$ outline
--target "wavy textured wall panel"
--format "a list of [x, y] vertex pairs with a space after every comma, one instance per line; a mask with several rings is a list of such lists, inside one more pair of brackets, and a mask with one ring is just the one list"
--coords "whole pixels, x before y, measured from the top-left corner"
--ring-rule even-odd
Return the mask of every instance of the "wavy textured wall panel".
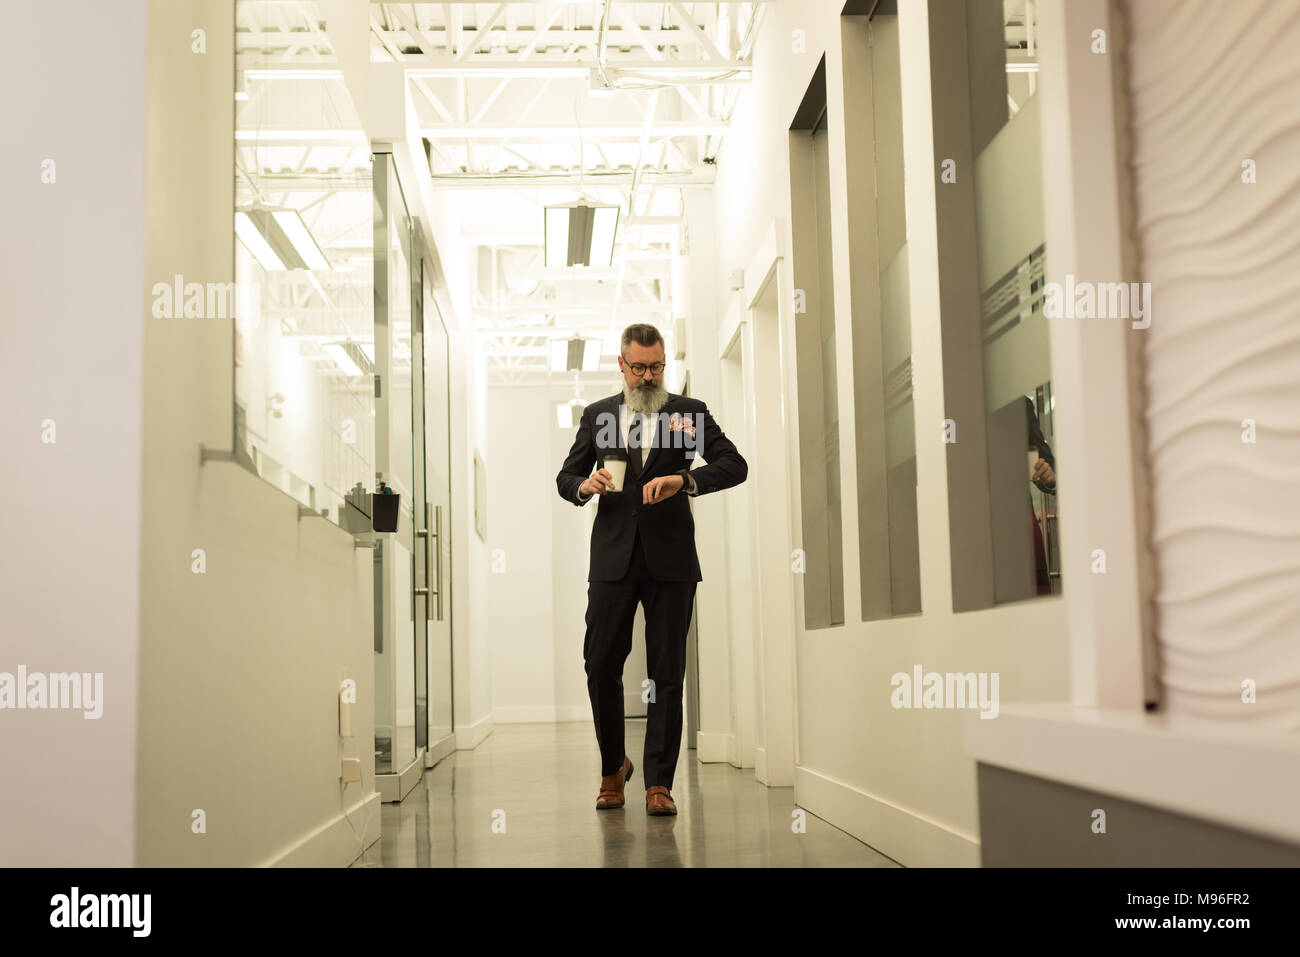
[[[1168, 711], [1243, 727], [1300, 731], [1300, 0], [1128, 0], [1123, 6], [1131, 41], [1127, 49], [1136, 225], [1144, 280], [1152, 282], [1152, 317], [1145, 348], [1153, 543], [1158, 570], [1156, 602], [1161, 675]], [[1257, 682], [1257, 703], [1242, 703], [1242, 681]], [[1242, 182], [1245, 161], [1254, 161], [1255, 183]], [[1247, 419], [1255, 424], [1255, 443], [1243, 442]]]

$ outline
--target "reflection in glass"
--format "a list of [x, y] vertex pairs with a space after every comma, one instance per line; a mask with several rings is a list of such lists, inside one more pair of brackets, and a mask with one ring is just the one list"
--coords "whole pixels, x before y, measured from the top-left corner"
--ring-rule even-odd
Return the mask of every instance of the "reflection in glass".
[[1039, 51], [1035, 4], [1021, 4], [1013, 17], [1001, 1], [973, 0], [966, 5], [977, 243], [990, 505], [994, 559], [994, 602], [1000, 603], [1056, 593], [1061, 587], [1056, 527], [1055, 460], [1051, 448], [1052, 420], [1049, 334], [1042, 308], [1045, 255], [1042, 200], [1041, 125], [1036, 79]]
[[1056, 510], [1056, 461], [1051, 445], [1054, 435], [1052, 409], [1054, 404], [1050, 382], [1046, 382], [1036, 390], [1033, 398], [1026, 396], [1025, 403], [1028, 426], [1028, 441], [1027, 460], [1030, 464], [1031, 508], [1034, 520], [1035, 560], [1035, 590], [1038, 595], [1059, 593], [1061, 589], [1059, 543]]
[[823, 111], [812, 132], [816, 174], [814, 181], [819, 248], [817, 258], [820, 309], [821, 363], [825, 497], [826, 556], [829, 581], [830, 615], [827, 625], [844, 623], [843, 592], [841, 498], [838, 401], [836, 365], [836, 345], [831, 242], [829, 145], [827, 111]]
[[[343, 79], [281, 78], [272, 71], [249, 76], [245, 71], [270, 64], [283, 54], [250, 46], [240, 50], [237, 66], [244, 78], [247, 97], [236, 102], [235, 274], [239, 303], [234, 339], [235, 383], [234, 449], [239, 460], [303, 505], [348, 528], [351, 516], [344, 500], [357, 483], [371, 489], [375, 471], [373, 369], [375, 356], [371, 284], [371, 171], [368, 147]], [[283, 4], [243, 0], [236, 5], [237, 26], [243, 31], [282, 14]], [[266, 128], [304, 131], [302, 142], [260, 138]], [[355, 145], [338, 145], [356, 133]]]
[[844, 623], [838, 394], [836, 360], [836, 319], [833, 300], [829, 144], [823, 59], [809, 86], [789, 138], [793, 282], [795, 290], [795, 338], [800, 476], [801, 548], [805, 563], [801, 576], [805, 627], [820, 628]]
[[429, 576], [430, 586], [442, 596], [434, 601], [433, 613], [428, 623], [428, 655], [429, 737], [430, 747], [436, 747], [453, 733], [452, 634], [451, 574], [450, 423], [450, 370], [448, 333], [433, 293], [432, 282], [425, 271], [423, 329], [426, 386], [424, 390], [426, 411], [427, 493], [436, 533]]
[[376, 410], [380, 427], [376, 434], [377, 477], [400, 496], [397, 533], [382, 541], [382, 587], [376, 590], [376, 605], [386, 609], [379, 622], [382, 630], [375, 645], [375, 726], [376, 774], [399, 773], [416, 758], [416, 646], [424, 644], [424, 620], [417, 618], [413, 591], [418, 530], [414, 521], [413, 407], [411, 365], [412, 303], [412, 228], [392, 153], [376, 153], [374, 164], [374, 316], [377, 387]]
[[921, 612], [919, 548], [916, 494], [917, 480], [909, 297], [907, 227], [904, 205], [902, 110], [897, 15], [875, 14], [870, 21], [872, 130], [874, 147], [876, 248], [880, 294], [880, 334], [882, 355], [886, 489], [889, 548], [890, 613], [896, 616]]

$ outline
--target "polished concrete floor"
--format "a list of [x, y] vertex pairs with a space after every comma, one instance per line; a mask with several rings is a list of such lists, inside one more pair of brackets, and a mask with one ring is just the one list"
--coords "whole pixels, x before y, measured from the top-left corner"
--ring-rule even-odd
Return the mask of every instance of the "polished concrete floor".
[[678, 816], [646, 816], [641, 769], [645, 719], [626, 721], [626, 749], [636, 767], [623, 809], [597, 810], [594, 806], [600, 782], [598, 751], [591, 722], [500, 725], [474, 750], [458, 751], [428, 771], [401, 804], [383, 804], [381, 810], [382, 835], [353, 866], [416, 867], [896, 867], [897, 863], [808, 812], [805, 833], [792, 833], [793, 787], [768, 788], [756, 782], [752, 769], [739, 770], [726, 764], [699, 765], [692, 751], [684, 748], [672, 789]]

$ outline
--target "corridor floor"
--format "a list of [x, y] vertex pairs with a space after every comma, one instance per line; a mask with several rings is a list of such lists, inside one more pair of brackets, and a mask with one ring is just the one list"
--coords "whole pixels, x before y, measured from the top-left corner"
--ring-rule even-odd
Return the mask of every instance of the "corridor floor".
[[591, 722], [499, 725], [476, 749], [456, 752], [428, 771], [401, 804], [381, 805], [382, 836], [352, 866], [423, 867], [897, 867], [895, 862], [812, 814], [806, 814], [806, 834], [792, 832], [793, 787], [767, 788], [755, 781], [752, 769], [740, 770], [726, 764], [700, 765], [684, 746], [672, 790], [679, 814], [652, 818], [645, 813], [641, 758], [645, 719], [626, 720], [626, 749], [636, 766], [623, 809], [597, 810], [594, 806], [600, 779], [596, 744]]

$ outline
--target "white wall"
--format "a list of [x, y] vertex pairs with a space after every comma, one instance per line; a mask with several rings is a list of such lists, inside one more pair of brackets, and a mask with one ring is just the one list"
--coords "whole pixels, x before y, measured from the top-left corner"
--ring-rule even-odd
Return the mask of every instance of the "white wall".
[[545, 389], [488, 388], [486, 422], [490, 443], [487, 453], [489, 575], [486, 606], [491, 636], [493, 711], [496, 722], [554, 720], [556, 659], [552, 621], [553, 582], [561, 570], [552, 568], [551, 537], [552, 499], [557, 499], [553, 475], [558, 468], [551, 453], [551, 434], [555, 425]]
[[[4, 30], [0, 32], [0, 73], [8, 90], [6, 147], [0, 153], [0, 180], [6, 227], [0, 237], [0, 435], [7, 490], [0, 503], [6, 546], [0, 553], [0, 671], [103, 673], [103, 716], [87, 721], [79, 710], [0, 711], [0, 763], [7, 779], [0, 791], [0, 866], [130, 866], [134, 861], [140, 532], [142, 335], [147, 316], [140, 286], [144, 265], [146, 3], [136, 0], [112, 4], [77, 0], [53, 6], [6, 4]], [[29, 41], [49, 29], [63, 36], [68, 61]], [[54, 183], [42, 182], [43, 162], [54, 161]], [[53, 442], [41, 442], [46, 419], [53, 419]]]
[[[914, 359], [923, 616], [863, 624], [857, 588], [845, 588], [846, 625], [797, 634], [796, 801], [906, 864], [976, 864], [979, 858], [974, 763], [962, 751], [959, 711], [894, 710], [890, 704], [890, 675], [920, 664], [929, 672], [999, 672], [1002, 701], [1061, 698], [1067, 686], [1064, 597], [957, 615], [952, 612], [945, 454], [938, 425], [944, 417], [938, 321], [932, 166], [928, 133], [916, 114], [918, 90], [929, 91], [923, 17], [917, 20], [915, 5], [900, 5], [903, 79], [912, 334]], [[844, 211], [843, 127], [846, 119], [838, 36], [840, 3], [771, 6], [757, 47], [753, 83], [738, 107], [719, 159], [715, 198], [718, 223], [715, 286], [721, 296], [727, 270], [747, 266], [773, 219], [789, 250], [788, 126], [823, 51], [827, 54], [828, 107], [831, 112], [831, 167], [836, 315], [849, 316], [846, 241], [852, 227]], [[844, 443], [840, 462], [845, 529], [857, 529], [856, 459], [851, 443]], [[841, 435], [855, 435], [851, 376], [841, 375], [838, 384]], [[844, 582], [859, 581], [857, 535], [844, 535]], [[759, 434], [797, 449], [790, 422], [759, 422]], [[852, 331], [846, 323], [836, 342], [839, 369], [852, 368]], [[789, 303], [782, 303], [782, 340], [794, 330]], [[800, 30], [807, 52], [793, 51]], [[758, 382], [757, 389], [780, 388], [777, 382]], [[794, 362], [787, 344], [783, 362]], [[781, 268], [790, 276], [788, 255]]]
[[[378, 836], [378, 795], [374, 793], [372, 739], [373, 705], [372, 551], [354, 548], [351, 536], [321, 518], [298, 519], [297, 503], [234, 463], [199, 464], [199, 444], [229, 450], [232, 430], [232, 320], [149, 320], [144, 340], [144, 508], [141, 563], [140, 710], [136, 864], [147, 865], [347, 864], [362, 848], [354, 830]], [[233, 280], [232, 46], [233, 6], [218, 1], [158, 2], [149, 8], [148, 255], [141, 288], [175, 273], [203, 282]], [[344, 673], [358, 682], [353, 739], [338, 738], [336, 693]], [[341, 788], [338, 769], [342, 755], [361, 757], [363, 782]], [[190, 33], [199, 24], [207, 31], [207, 53], [190, 53]], [[200, 547], [206, 554], [206, 574], [193, 574], [191, 553]], [[206, 812], [206, 834], [191, 832], [193, 810]]]

